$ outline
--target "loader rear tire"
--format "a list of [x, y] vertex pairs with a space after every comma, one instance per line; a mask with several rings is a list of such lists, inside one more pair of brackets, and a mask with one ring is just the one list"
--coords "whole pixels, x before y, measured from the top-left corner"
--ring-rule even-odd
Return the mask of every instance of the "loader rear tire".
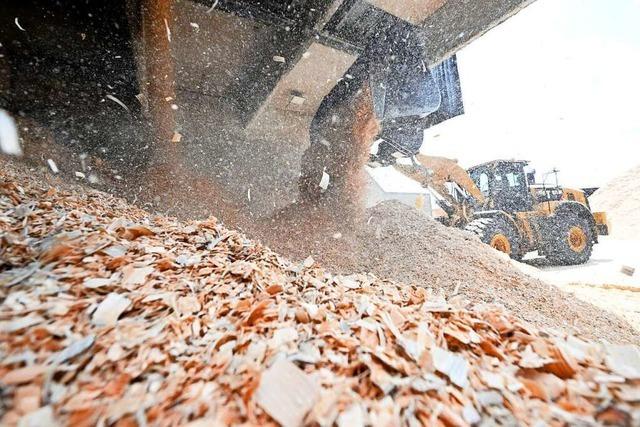
[[588, 261], [591, 256], [593, 245], [593, 239], [592, 230], [588, 221], [576, 215], [562, 215], [551, 219], [552, 222], [547, 226], [545, 248], [545, 253], [548, 261], [555, 265], [573, 265], [582, 264]]
[[513, 226], [503, 219], [498, 217], [490, 218], [478, 218], [470, 222], [464, 229], [477, 235], [483, 243], [487, 244], [497, 250], [506, 254], [515, 259], [521, 259], [520, 244], [518, 235]]

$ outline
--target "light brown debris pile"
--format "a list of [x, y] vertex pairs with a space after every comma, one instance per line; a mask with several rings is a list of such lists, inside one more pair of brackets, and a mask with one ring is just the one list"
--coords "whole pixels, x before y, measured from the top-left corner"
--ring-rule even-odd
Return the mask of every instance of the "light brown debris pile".
[[315, 260], [327, 268], [343, 274], [371, 272], [379, 278], [441, 289], [448, 295], [459, 294], [475, 302], [496, 303], [503, 305], [517, 316], [539, 327], [547, 327], [614, 342], [640, 343], [640, 336], [624, 321], [612, 314], [581, 301], [554, 286], [523, 274], [508, 258], [479, 241], [475, 236], [458, 229], [444, 226], [416, 210], [399, 202], [387, 201], [368, 209], [363, 217], [354, 221], [343, 221], [339, 224], [321, 221], [327, 214], [303, 209], [298, 212], [287, 212], [289, 216], [262, 227], [270, 230], [265, 240], [272, 248], [294, 259], [304, 259], [310, 251]]
[[315, 266], [311, 258], [300, 264], [290, 263], [269, 250], [220, 225], [214, 220], [186, 223], [149, 215], [101, 193], [74, 194], [43, 188], [0, 171], [0, 369], [2, 425], [186, 425], [262, 424], [274, 421], [288, 427], [308, 422], [323, 425], [449, 425], [501, 424], [556, 425], [607, 422], [630, 425], [640, 423], [640, 354], [636, 346], [599, 345], [579, 338], [538, 330], [496, 307], [471, 304], [456, 296], [448, 301], [429, 289], [381, 281], [370, 275], [334, 276]]
[[627, 171], [604, 186], [595, 192], [589, 199], [593, 209], [599, 211], [605, 211], [611, 226], [611, 235], [615, 238], [640, 240], [640, 199], [637, 194], [640, 190], [640, 165]]

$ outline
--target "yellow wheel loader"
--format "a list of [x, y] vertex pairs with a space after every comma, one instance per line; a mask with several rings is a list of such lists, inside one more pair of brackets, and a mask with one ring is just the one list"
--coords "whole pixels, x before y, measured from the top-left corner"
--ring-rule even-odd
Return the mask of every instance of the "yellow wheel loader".
[[485, 243], [515, 259], [520, 259], [528, 252], [536, 251], [555, 264], [563, 265], [580, 264], [589, 260], [593, 245], [598, 242], [598, 235], [607, 230], [606, 214], [602, 212], [592, 213], [586, 197], [582, 190], [563, 188], [558, 185], [539, 185], [534, 183], [534, 173], [525, 172], [528, 161], [496, 160], [473, 167], [466, 171], [451, 159], [418, 155], [419, 166], [404, 168], [404, 172], [432, 188], [442, 199], [438, 203], [446, 213], [440, 220], [447, 225], [463, 228], [477, 235]]

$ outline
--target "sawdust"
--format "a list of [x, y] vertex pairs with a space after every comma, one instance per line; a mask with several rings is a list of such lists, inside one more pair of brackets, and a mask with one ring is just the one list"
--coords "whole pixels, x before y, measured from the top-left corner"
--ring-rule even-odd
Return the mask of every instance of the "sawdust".
[[572, 284], [561, 285], [562, 289], [574, 295], [581, 300], [588, 301], [600, 308], [613, 312], [625, 320], [638, 331], [640, 331], [640, 312], [637, 307], [640, 307], [640, 288], [611, 285], [598, 285], [579, 283], [570, 283]]
[[382, 279], [398, 281], [441, 291], [448, 295], [459, 294], [471, 300], [501, 304], [524, 319], [537, 325], [571, 331], [576, 329], [590, 337], [607, 339], [612, 342], [640, 342], [640, 335], [619, 318], [612, 314], [580, 300], [554, 286], [526, 275], [514, 268], [512, 261], [483, 244], [475, 237], [458, 229], [446, 227], [414, 209], [397, 202], [391, 201], [382, 203], [367, 210], [364, 216], [358, 219], [339, 214], [337, 221], [326, 221], [330, 208], [310, 209], [296, 205], [270, 222], [269, 233], [262, 233], [262, 237], [271, 247], [294, 259], [301, 259], [309, 255], [326, 267], [341, 273], [372, 272]]
[[[556, 287], [525, 275], [512, 266], [512, 262], [479, 242], [476, 238], [456, 229], [445, 227], [415, 210], [396, 202], [386, 202], [365, 211], [356, 205], [340, 206], [337, 199], [321, 205], [299, 203], [290, 206], [268, 220], [256, 221], [238, 220], [238, 213], [229, 223], [240, 225], [250, 236], [258, 239], [291, 259], [302, 260], [310, 256], [324, 266], [337, 272], [346, 273], [369, 271], [386, 280], [393, 280], [440, 290], [448, 295], [458, 293], [471, 300], [498, 303], [530, 322], [540, 326], [579, 331], [589, 337], [605, 339], [612, 342], [627, 342], [640, 343], [640, 335], [615, 315], [580, 300]], [[78, 195], [93, 191], [80, 183], [71, 183], [62, 176], [50, 174], [44, 169], [3, 161], [3, 169], [17, 176], [27, 176], [49, 185], [67, 188]], [[186, 195], [178, 206], [184, 210], [192, 207]], [[212, 191], [207, 192], [204, 188], [200, 201], [215, 197]], [[193, 217], [193, 212], [183, 213], [183, 217]], [[215, 208], [222, 207], [221, 203], [211, 203]]]
[[610, 235], [617, 238], [626, 239], [636, 239], [640, 240], [640, 197], [638, 197], [640, 190], [640, 165], [626, 172], [598, 190], [588, 199], [594, 211], [605, 211], [610, 224]]

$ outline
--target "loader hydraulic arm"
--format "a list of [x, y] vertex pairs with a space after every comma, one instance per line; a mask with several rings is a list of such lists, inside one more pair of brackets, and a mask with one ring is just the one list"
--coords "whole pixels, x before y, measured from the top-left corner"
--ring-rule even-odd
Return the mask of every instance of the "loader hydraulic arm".
[[453, 182], [469, 193], [478, 205], [482, 205], [486, 199], [466, 170], [459, 165], [456, 161], [448, 158], [418, 154], [416, 157], [419, 163], [432, 171], [431, 184], [435, 189], [443, 194], [446, 194], [445, 182]]

